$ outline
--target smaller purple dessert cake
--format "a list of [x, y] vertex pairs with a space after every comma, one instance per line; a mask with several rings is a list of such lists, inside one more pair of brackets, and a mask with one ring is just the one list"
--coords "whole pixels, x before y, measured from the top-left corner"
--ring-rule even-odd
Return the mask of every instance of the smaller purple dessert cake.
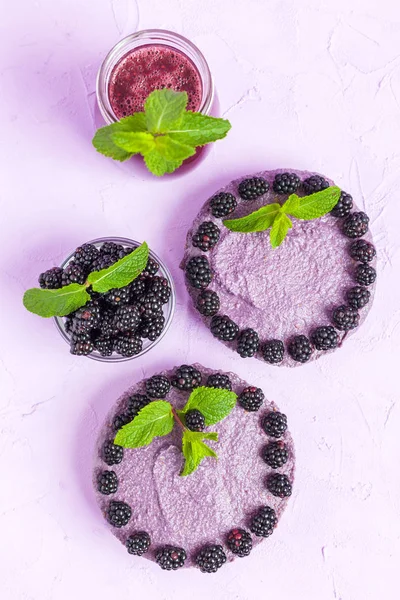
[[201, 209], [188, 233], [184, 258], [181, 265], [185, 272], [186, 285], [196, 310], [213, 336], [245, 358], [255, 357], [271, 365], [298, 366], [339, 348], [347, 337], [364, 321], [372, 303], [376, 276], [376, 252], [369, 230], [369, 217], [357, 208], [351, 195], [337, 188], [332, 181], [316, 173], [279, 169], [236, 180], [214, 194]]
[[166, 570], [194, 567], [205, 573], [212, 573], [237, 557], [245, 557], [264, 539], [272, 535], [292, 493], [295, 467], [294, 444], [288, 429], [287, 418], [272, 401], [265, 398], [263, 390], [240, 379], [234, 373], [223, 373], [196, 365], [185, 365], [153, 376], [135, 385], [115, 403], [99, 433], [94, 462], [93, 481], [98, 504], [113, 533], [124, 545], [128, 553], [150, 559]]

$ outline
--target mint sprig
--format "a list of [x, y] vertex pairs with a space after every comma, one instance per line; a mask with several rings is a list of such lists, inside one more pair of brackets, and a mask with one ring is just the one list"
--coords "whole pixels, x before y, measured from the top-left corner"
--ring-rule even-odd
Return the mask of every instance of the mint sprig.
[[283, 205], [276, 203], [269, 204], [255, 211], [249, 215], [236, 219], [225, 220], [224, 224], [229, 230], [237, 232], [246, 233], [265, 231], [271, 227], [270, 236], [271, 246], [275, 248], [281, 245], [292, 225], [292, 221], [289, 217], [289, 215], [298, 219], [305, 220], [313, 220], [321, 217], [328, 213], [335, 207], [341, 195], [341, 191], [337, 186], [332, 186], [326, 189], [304, 197], [300, 197], [295, 194], [290, 195]]
[[97, 151], [118, 161], [126, 161], [136, 154], [142, 155], [148, 168], [154, 175], [159, 176], [172, 172], [182, 165], [183, 161], [195, 154], [196, 148], [224, 138], [232, 126], [228, 120], [212, 117], [186, 110], [188, 99], [187, 92], [177, 92], [167, 89], [153, 91], [148, 97], [145, 103], [144, 111], [125, 118], [118, 122], [99, 129], [93, 139], [93, 144]]
[[223, 389], [200, 387], [193, 390], [183, 410], [177, 411], [165, 400], [155, 400], [143, 408], [134, 419], [119, 430], [114, 440], [115, 444], [128, 448], [136, 448], [148, 445], [154, 438], [167, 435], [172, 431], [174, 420], [183, 429], [182, 442], [182, 451], [185, 458], [185, 462], [181, 475], [185, 476], [194, 472], [205, 457], [211, 457], [217, 458], [216, 452], [206, 444], [204, 440], [218, 441], [218, 434], [214, 432], [192, 432], [185, 426], [185, 415], [188, 410], [196, 409], [201, 411], [205, 418], [206, 426], [215, 424], [227, 417], [236, 404], [237, 396], [234, 392]]
[[124, 287], [137, 278], [146, 267], [149, 255], [148, 245], [145, 241], [141, 246], [106, 269], [90, 273], [85, 284], [73, 284], [57, 289], [52, 290], [37, 288], [32, 288], [26, 291], [23, 298], [23, 303], [26, 309], [33, 313], [46, 318], [57, 316], [65, 316], [85, 305], [91, 298], [87, 290], [90, 285], [95, 292], [104, 293], [112, 289]]
[[134, 419], [133, 421], [119, 430], [115, 438], [115, 444], [129, 448], [135, 448], [149, 445], [155, 437], [159, 437], [167, 435], [173, 430], [174, 420], [171, 404], [163, 400], [158, 400], [150, 403], [143, 408]]

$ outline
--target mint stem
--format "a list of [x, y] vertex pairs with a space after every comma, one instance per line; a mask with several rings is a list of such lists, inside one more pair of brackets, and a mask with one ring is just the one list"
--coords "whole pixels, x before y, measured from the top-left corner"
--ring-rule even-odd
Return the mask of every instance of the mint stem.
[[171, 408], [173, 416], [176, 421], [184, 431], [188, 430], [179, 417], [174, 407], [171, 404]]

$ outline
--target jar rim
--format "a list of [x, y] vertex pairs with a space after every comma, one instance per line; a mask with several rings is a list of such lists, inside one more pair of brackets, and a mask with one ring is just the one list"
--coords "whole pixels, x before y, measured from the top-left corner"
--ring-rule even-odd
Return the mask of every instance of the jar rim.
[[103, 118], [108, 125], [118, 121], [110, 102], [108, 91], [109, 80], [112, 72], [119, 60], [131, 50], [147, 45], [152, 42], [161, 45], [167, 45], [180, 51], [188, 57], [194, 64], [199, 73], [203, 87], [202, 102], [199, 108], [199, 112], [209, 115], [214, 97], [214, 84], [210, 69], [204, 55], [196, 45], [187, 38], [173, 31], [162, 29], [147, 29], [138, 31], [123, 38], [113, 46], [104, 59], [98, 71], [96, 85], [96, 93], [98, 105]]

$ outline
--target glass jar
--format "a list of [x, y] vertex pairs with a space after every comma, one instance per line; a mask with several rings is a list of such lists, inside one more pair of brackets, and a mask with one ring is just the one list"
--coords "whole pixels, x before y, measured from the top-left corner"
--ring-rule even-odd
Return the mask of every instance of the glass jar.
[[[143, 348], [141, 352], [131, 357], [124, 357], [117, 354], [113, 354], [107, 357], [102, 355], [96, 350], [87, 356], [92, 359], [104, 362], [124, 362], [133, 359], [138, 358], [146, 353], [159, 343], [166, 333], [171, 324], [175, 310], [176, 300], [176, 294], [173, 279], [167, 267], [153, 251], [149, 249], [149, 257], [153, 259], [160, 265], [159, 274], [163, 277], [167, 279], [171, 290], [171, 295], [168, 303], [163, 305], [163, 312], [165, 319], [165, 323], [164, 328], [160, 336], [154, 342], [143, 338]], [[126, 246], [135, 248], [141, 245], [139, 242], [129, 239], [118, 237], [107, 237], [105, 238], [99, 238], [86, 243], [95, 245], [98, 249], [104, 242], [112, 242]], [[70, 345], [70, 335], [65, 328], [65, 317], [54, 317], [55, 325], [63, 339]], [[62, 263], [61, 267], [65, 268], [73, 258], [74, 254], [73, 252]]]
[[98, 73], [96, 90], [99, 109], [107, 125], [119, 121], [112, 107], [109, 93], [110, 79], [114, 69], [124, 56], [136, 49], [146, 46], [164, 46], [184, 54], [196, 68], [202, 84], [201, 99], [198, 111], [208, 115], [212, 105], [214, 94], [214, 88], [211, 73], [204, 56], [194, 44], [184, 37], [174, 32], [158, 29], [150, 29], [137, 32], [123, 39], [113, 47], [104, 60]]

